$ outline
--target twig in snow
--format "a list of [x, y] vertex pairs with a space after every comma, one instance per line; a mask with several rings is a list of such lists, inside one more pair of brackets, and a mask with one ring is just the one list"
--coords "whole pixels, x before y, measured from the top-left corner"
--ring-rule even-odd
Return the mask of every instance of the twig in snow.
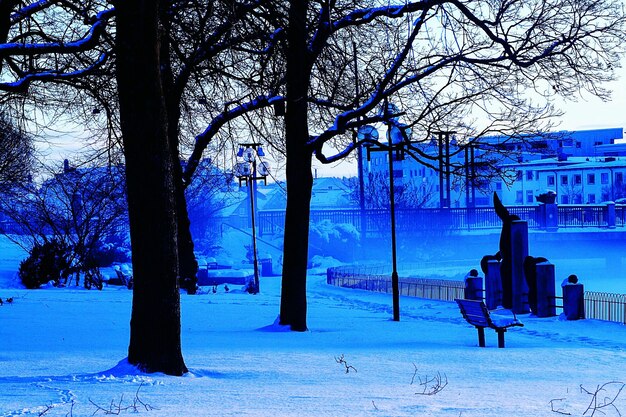
[[138, 396], [139, 391], [143, 385], [143, 381], [138, 388], [135, 394], [134, 401], [129, 405], [124, 407], [122, 406], [123, 398], [123, 394], [120, 398], [119, 402], [116, 403], [115, 400], [112, 400], [108, 408], [109, 409], [102, 407], [94, 402], [89, 398], [89, 402], [96, 407], [96, 411], [92, 415], [102, 412], [106, 415], [118, 415], [125, 411], [130, 411], [135, 413], [139, 412], [140, 407], [138, 406], [141, 405], [147, 411], [158, 409], [148, 404], [144, 403]]
[[[594, 416], [597, 411], [604, 414], [603, 408], [610, 407], [614, 408], [620, 417], [621, 415], [619, 409], [615, 406], [615, 402], [623, 390], [626, 386], [624, 383], [616, 381], [611, 381], [597, 386], [594, 392], [585, 389], [581, 384], [580, 387], [581, 391], [592, 396], [590, 403], [583, 415], [585, 415], [589, 412], [591, 412], [590, 416]], [[598, 395], [605, 391], [613, 385], [619, 385], [619, 387], [613, 396], [605, 396], [599, 403]]]
[[[439, 372], [435, 376], [431, 377], [425, 376], [424, 380], [420, 377], [418, 377], [419, 383], [423, 388], [422, 392], [416, 392], [416, 395], [434, 395], [442, 391], [448, 384], [448, 380], [446, 375]], [[415, 378], [414, 374], [411, 384], [413, 384]]]
[[[43, 416], [49, 412], [47, 411], [49, 411], [55, 407], [52, 405], [45, 405], [46, 408], [38, 414], [39, 417]], [[1, 302], [1, 298], [0, 300]]]
[[344, 354], [342, 354], [339, 358], [335, 357], [336, 362], [339, 364], [344, 366], [345, 368], [345, 373], [347, 374], [352, 370], [357, 373], [357, 369], [350, 365], [348, 365], [348, 364], [344, 357]]
[[553, 399], [549, 402], [551, 406], [551, 411], [558, 414], [567, 415], [571, 415], [571, 413], [569, 413], [564, 411], [563, 412], [561, 408], [555, 409], [555, 407], [554, 402], [558, 401], [562, 401], [566, 400], [563, 398], [559, 398], [561, 399]]

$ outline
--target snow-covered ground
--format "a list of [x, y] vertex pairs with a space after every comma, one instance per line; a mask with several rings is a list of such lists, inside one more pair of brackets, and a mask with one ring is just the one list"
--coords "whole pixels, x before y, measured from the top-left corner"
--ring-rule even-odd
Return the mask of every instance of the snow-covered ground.
[[[401, 298], [401, 322], [391, 322], [391, 296], [326, 286], [324, 276], [309, 276], [309, 332], [299, 333], [286, 332], [274, 323], [279, 307], [280, 277], [261, 279], [261, 293], [252, 297], [235, 287], [193, 296], [181, 294], [183, 352], [190, 374], [179, 378], [156, 374], [143, 374], [125, 363], [132, 294], [128, 289], [110, 286], [101, 291], [72, 288], [27, 291], [15, 287], [13, 278], [22, 254], [0, 239], [0, 296], [5, 302], [0, 308], [0, 416], [75, 416], [104, 415], [106, 411], [157, 416], [550, 416], [569, 414], [581, 417], [594, 397], [590, 396], [600, 385], [615, 381], [626, 382], [626, 326], [590, 320], [572, 322], [521, 316], [526, 327], [513, 329], [506, 333], [506, 349], [498, 349], [495, 332], [487, 331], [487, 348], [478, 348], [476, 331], [461, 318], [455, 303]], [[595, 412], [613, 416], [626, 413], [626, 388], [611, 405]], [[597, 397], [599, 402], [616, 395], [622, 384], [609, 384]]]

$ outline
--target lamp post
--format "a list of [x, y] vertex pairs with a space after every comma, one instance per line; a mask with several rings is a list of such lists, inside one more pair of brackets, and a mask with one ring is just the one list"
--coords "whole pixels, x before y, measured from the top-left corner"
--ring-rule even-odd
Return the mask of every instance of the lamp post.
[[362, 126], [358, 132], [358, 139], [367, 141], [367, 158], [369, 162], [371, 152], [375, 152], [380, 151], [388, 153], [389, 186], [390, 209], [392, 264], [392, 276], [391, 274], [392, 287], [393, 321], [400, 321], [399, 300], [399, 281], [397, 269], [397, 253], [395, 219], [395, 206], [394, 175], [393, 164], [394, 158], [398, 160], [404, 160], [405, 146], [409, 146], [410, 129], [398, 121], [400, 114], [396, 106], [392, 104], [385, 102], [381, 111], [381, 115], [387, 127], [387, 144], [378, 141], [378, 132], [375, 127], [368, 125]]
[[241, 143], [237, 155], [239, 160], [235, 167], [235, 175], [238, 177], [240, 188], [243, 182], [248, 186], [249, 190], [252, 234], [254, 281], [253, 288], [249, 288], [249, 292], [255, 294], [259, 292], [259, 274], [257, 250], [256, 238], [255, 215], [255, 201], [256, 181], [262, 180], [266, 183], [269, 172], [269, 165], [261, 159], [265, 155], [261, 147], [261, 143]]

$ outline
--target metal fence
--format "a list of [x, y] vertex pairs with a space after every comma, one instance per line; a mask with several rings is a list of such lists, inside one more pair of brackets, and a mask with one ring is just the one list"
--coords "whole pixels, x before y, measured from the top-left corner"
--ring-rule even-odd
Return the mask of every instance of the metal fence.
[[[329, 268], [327, 272], [327, 283], [335, 286], [387, 293], [392, 293], [389, 268], [384, 265], [379, 266], [356, 266]], [[418, 278], [399, 278], [399, 285], [400, 295], [444, 301], [452, 301], [456, 298], [464, 298], [464, 283], [460, 281]], [[626, 294], [620, 294], [586, 291], [584, 295], [585, 313], [586, 318], [626, 324]]]
[[602, 320], [626, 324], [626, 294], [620, 294], [597, 292], [592, 292], [586, 291], [584, 295], [585, 309], [586, 318]]
[[[492, 207], [477, 207], [475, 208], [433, 208], [411, 209], [396, 209], [396, 229], [398, 233], [435, 230], [474, 230], [499, 228], [503, 225]], [[389, 209], [339, 209], [337, 210], [310, 210], [310, 222], [317, 223], [326, 220], [336, 223], [351, 224], [361, 231], [374, 235], [388, 232], [390, 225]], [[597, 227], [602, 228], [611, 227], [608, 206], [604, 204], [597, 205], [558, 205], [558, 228], [579, 227]], [[259, 210], [258, 223], [260, 235], [280, 232], [284, 226], [285, 210]], [[545, 229], [545, 220], [542, 216], [539, 204], [530, 206], [507, 206], [509, 213], [527, 221], [529, 229]], [[624, 227], [626, 220], [626, 205], [615, 205], [614, 227]]]
[[[370, 266], [366, 267], [345, 267], [329, 268], [327, 272], [327, 284], [348, 288], [361, 289], [370, 291], [388, 293], [392, 292], [390, 273], [387, 273], [387, 267], [381, 266]], [[464, 298], [464, 282], [458, 281], [435, 279], [413, 278], [399, 278], [399, 291], [400, 295], [444, 301], [452, 301], [456, 298]]]

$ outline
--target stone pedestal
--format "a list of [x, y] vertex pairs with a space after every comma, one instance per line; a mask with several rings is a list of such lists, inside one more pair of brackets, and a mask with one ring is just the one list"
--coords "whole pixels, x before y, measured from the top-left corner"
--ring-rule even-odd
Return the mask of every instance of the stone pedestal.
[[511, 252], [512, 256], [511, 263], [511, 271], [512, 311], [517, 314], [524, 314], [530, 312], [528, 305], [528, 287], [525, 278], [523, 265], [524, 261], [528, 255], [528, 226], [526, 221], [518, 220], [514, 220], [511, 225]]
[[584, 302], [584, 286], [581, 284], [568, 284], [562, 286], [563, 292], [563, 308], [565, 317], [569, 320], [585, 319]]
[[555, 289], [555, 269], [554, 265], [548, 262], [544, 262], [536, 265], [537, 308], [534, 312], [537, 317], [549, 317], [556, 316]]
[[465, 286], [464, 297], [465, 299], [483, 301], [483, 277], [465, 277]]
[[489, 260], [487, 266], [487, 273], [485, 277], [485, 303], [488, 309], [492, 310], [502, 305], [502, 286], [500, 272], [500, 263], [495, 260]]

